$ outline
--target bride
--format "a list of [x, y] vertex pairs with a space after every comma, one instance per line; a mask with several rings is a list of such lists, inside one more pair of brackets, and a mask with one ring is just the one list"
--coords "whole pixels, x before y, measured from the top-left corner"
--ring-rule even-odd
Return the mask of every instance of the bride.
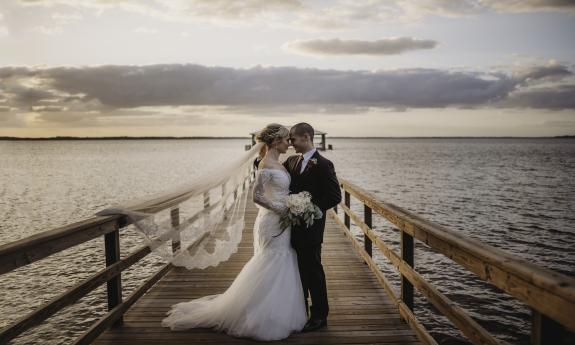
[[287, 228], [282, 232], [280, 225], [280, 215], [287, 211], [284, 199], [289, 193], [290, 174], [279, 161], [279, 154], [287, 152], [289, 132], [287, 128], [278, 124], [270, 124], [259, 132], [257, 140], [266, 144], [267, 152], [258, 165], [253, 193], [253, 199], [259, 209], [254, 226], [254, 254], [242, 269], [228, 289], [223, 294], [211, 295], [173, 305], [167, 313], [169, 316], [162, 320], [162, 326], [169, 327], [173, 330], [182, 330], [197, 327], [212, 327], [233, 336], [253, 338], [257, 340], [278, 340], [288, 337], [291, 333], [301, 331], [307, 320], [303, 291], [300, 279], [295, 250], [290, 245], [291, 228]]

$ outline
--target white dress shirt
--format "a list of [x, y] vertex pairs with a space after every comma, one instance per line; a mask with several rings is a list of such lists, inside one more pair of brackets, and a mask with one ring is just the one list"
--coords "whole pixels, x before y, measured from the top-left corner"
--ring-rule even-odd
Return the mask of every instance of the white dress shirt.
[[301, 166], [300, 173], [303, 172], [309, 160], [313, 155], [316, 151], [316, 149], [315, 147], [303, 154], [303, 161]]

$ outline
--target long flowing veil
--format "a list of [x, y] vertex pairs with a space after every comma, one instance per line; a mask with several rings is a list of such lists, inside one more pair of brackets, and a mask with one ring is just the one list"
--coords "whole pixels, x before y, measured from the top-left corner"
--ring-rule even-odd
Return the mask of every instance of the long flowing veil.
[[264, 143], [259, 142], [243, 155], [214, 171], [210, 171], [188, 183], [176, 187], [168, 191], [130, 200], [96, 212], [97, 216], [115, 215], [119, 214], [127, 216], [136, 229], [153, 251], [172, 264], [190, 269], [214, 266], [227, 259], [236, 252], [241, 239], [244, 226], [244, 214], [250, 182], [255, 178], [253, 161]]

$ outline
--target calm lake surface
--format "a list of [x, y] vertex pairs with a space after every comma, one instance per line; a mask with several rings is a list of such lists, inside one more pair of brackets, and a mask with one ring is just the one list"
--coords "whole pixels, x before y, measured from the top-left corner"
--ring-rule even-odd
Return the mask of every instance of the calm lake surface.
[[[372, 192], [382, 200], [398, 205], [438, 223], [550, 269], [575, 277], [575, 139], [333, 139], [327, 138], [335, 150], [322, 153], [334, 162], [338, 176], [345, 178]], [[91, 217], [98, 211], [113, 204], [162, 191], [190, 181], [242, 154], [249, 139], [224, 139], [218, 140], [40, 141], [0, 141], [0, 245], [56, 227]], [[421, 273], [483, 326], [500, 338], [514, 344], [529, 344], [529, 309], [474, 277], [449, 260], [417, 243], [415, 264]], [[103, 238], [98, 238], [2, 276], [0, 283], [0, 329], [104, 267]], [[81, 299], [79, 303], [58, 313], [47, 322], [16, 339], [13, 344], [57, 344], [68, 343], [106, 313], [106, 295], [104, 286]], [[463, 336], [416, 293], [416, 314], [437, 340], [464, 344]], [[156, 255], [149, 256], [122, 275], [125, 297], [163, 264]], [[374, 215], [374, 226], [382, 238], [399, 251], [399, 234], [388, 222]], [[122, 258], [142, 242], [131, 226], [121, 232]], [[399, 278], [374, 247], [374, 254], [384, 272], [399, 289]], [[362, 216], [363, 207], [352, 198], [352, 209]]]

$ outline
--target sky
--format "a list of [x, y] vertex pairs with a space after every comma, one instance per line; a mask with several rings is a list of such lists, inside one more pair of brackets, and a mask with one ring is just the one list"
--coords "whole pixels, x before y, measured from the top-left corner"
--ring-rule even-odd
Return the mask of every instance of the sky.
[[542, 136], [575, 135], [575, 0], [340, 0], [324, 1], [278, 0], [0, 0], [0, 136], [35, 137], [66, 136], [244, 136], [273, 122], [288, 126], [304, 121], [333, 136]]

